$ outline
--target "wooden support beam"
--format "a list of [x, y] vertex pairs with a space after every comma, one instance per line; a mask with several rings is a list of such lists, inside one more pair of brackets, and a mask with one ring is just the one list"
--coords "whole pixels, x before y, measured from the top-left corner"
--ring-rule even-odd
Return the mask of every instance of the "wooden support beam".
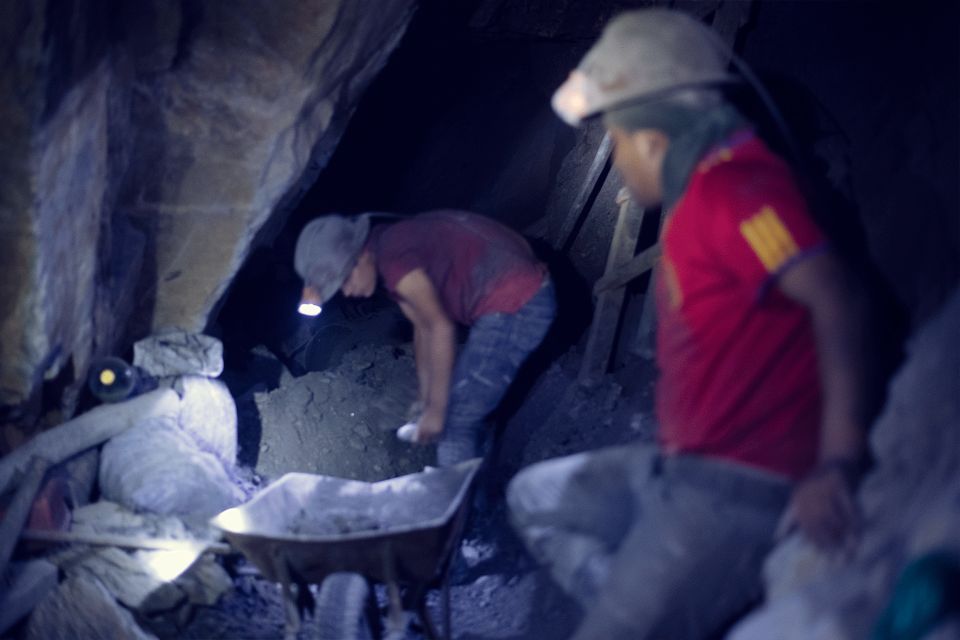
[[609, 133], [605, 133], [601, 141], [594, 159], [588, 171], [584, 181], [558, 233], [555, 246], [562, 252], [568, 251], [575, 237], [574, 233], [587, 212], [587, 205], [591, 196], [597, 188], [608, 169], [612, 150], [612, 139]]
[[626, 286], [630, 282], [655, 266], [662, 253], [661, 245], [657, 243], [635, 256], [628, 262], [611, 273], [607, 273], [595, 283], [593, 290], [594, 295], [599, 295], [610, 290]]
[[[579, 376], [580, 383], [589, 386], [595, 385], [606, 370], [617, 332], [617, 326], [625, 292], [623, 288], [632, 280], [649, 270], [654, 270], [650, 288], [644, 300], [634, 351], [649, 357], [655, 324], [652, 288], [662, 247], [658, 243], [633, 257], [643, 212], [639, 211], [635, 219], [628, 215], [630, 205], [622, 200], [624, 191], [616, 199], [621, 209], [604, 275], [595, 285], [593, 289], [597, 302], [586, 351]], [[733, 50], [738, 32], [749, 20], [754, 0], [716, 0], [692, 2], [680, 0], [680, 4], [698, 18], [704, 18], [713, 13], [712, 26]], [[582, 211], [610, 154], [602, 143], [582, 189], [562, 227], [558, 246], [566, 251], [572, 242], [571, 234], [582, 218]], [[628, 252], [629, 234], [628, 226], [635, 222], [637, 226]], [[598, 164], [604, 151], [607, 155], [602, 166]], [[603, 142], [612, 145], [608, 133]]]
[[[587, 344], [578, 379], [579, 384], [589, 387], [595, 386], [606, 372], [616, 335], [621, 311], [625, 295], [625, 289], [621, 287], [606, 291], [598, 296]], [[606, 266], [605, 273], [609, 274], [620, 270], [633, 256], [642, 224], [644, 211], [631, 200], [626, 189], [622, 187], [616, 199], [620, 209]]]
[[104, 533], [90, 533], [84, 532], [39, 530], [27, 529], [22, 532], [21, 539], [29, 541], [56, 544], [79, 544], [95, 546], [111, 546], [120, 548], [162, 551], [194, 551], [199, 555], [203, 553], [228, 554], [235, 552], [228, 544], [218, 542], [190, 539], [156, 538], [140, 536], [132, 536]]

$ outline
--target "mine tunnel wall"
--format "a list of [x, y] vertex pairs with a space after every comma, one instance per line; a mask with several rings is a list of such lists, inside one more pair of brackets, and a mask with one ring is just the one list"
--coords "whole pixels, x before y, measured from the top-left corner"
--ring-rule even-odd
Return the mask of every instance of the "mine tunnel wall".
[[[549, 111], [549, 97], [612, 15], [631, 2], [421, 2], [411, 23], [412, 1], [397, 0], [365, 13], [365, 3], [316, 2], [278, 5], [264, 14], [257, 3], [137, 3], [100, 2], [10, 3], [3, 24], [8, 61], [0, 78], [4, 92], [5, 183], [2, 214], [5, 268], [0, 278], [4, 307], [0, 327], [0, 419], [7, 423], [35, 419], [43, 402], [70, 412], [87, 364], [94, 354], [124, 353], [131, 340], [172, 325], [228, 333], [231, 315], [254, 333], [246, 342], [265, 342], [263, 333], [288, 331], [282, 312], [299, 286], [289, 260], [297, 233], [307, 219], [322, 213], [385, 210], [408, 214], [440, 206], [479, 210], [550, 244], [587, 172], [602, 133], [598, 126], [570, 130]], [[865, 253], [911, 327], [928, 317], [958, 281], [960, 244], [957, 210], [957, 60], [952, 46], [957, 7], [933, 2], [910, 6], [759, 2], [738, 37], [738, 48], [769, 85], [846, 212], [865, 237]], [[601, 275], [615, 215], [616, 176], [609, 178], [564, 261], [585, 286]], [[696, 5], [706, 19], [719, 3]]]

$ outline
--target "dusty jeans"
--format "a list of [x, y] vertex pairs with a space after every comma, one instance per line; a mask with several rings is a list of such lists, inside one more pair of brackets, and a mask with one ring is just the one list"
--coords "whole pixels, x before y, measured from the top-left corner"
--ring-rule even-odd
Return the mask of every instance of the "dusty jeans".
[[538, 292], [514, 314], [496, 313], [482, 316], [472, 326], [466, 343], [459, 353], [454, 369], [444, 430], [437, 451], [438, 466], [448, 466], [480, 455], [485, 419], [499, 404], [527, 356], [542, 342], [556, 314], [556, 305], [553, 285], [548, 276]]
[[511, 520], [533, 555], [548, 566], [557, 583], [583, 604], [587, 617], [573, 638], [703, 638], [743, 608], [759, 593], [761, 562], [771, 546], [776, 524], [789, 496], [790, 486], [785, 480], [734, 464], [696, 456], [664, 456], [652, 445], [626, 445], [541, 462], [520, 472], [511, 482], [507, 494]]

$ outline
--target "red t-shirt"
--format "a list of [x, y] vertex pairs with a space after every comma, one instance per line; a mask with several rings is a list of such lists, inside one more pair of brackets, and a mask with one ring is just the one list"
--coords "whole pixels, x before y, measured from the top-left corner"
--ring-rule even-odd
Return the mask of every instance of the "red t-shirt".
[[660, 375], [656, 394], [661, 441], [666, 450], [719, 456], [796, 479], [815, 463], [818, 445], [821, 404], [819, 376], [812, 324], [807, 309], [784, 296], [774, 284], [778, 275], [801, 259], [826, 247], [825, 237], [811, 218], [787, 166], [750, 132], [741, 130], [697, 165], [686, 191], [667, 220], [663, 236], [664, 257], [656, 288], [658, 321], [657, 352]]
[[478, 214], [451, 210], [440, 210], [420, 214], [387, 226], [373, 228], [367, 247], [375, 254], [378, 272], [391, 295], [396, 296], [396, 285], [410, 271], [419, 268], [424, 271], [437, 291], [442, 305], [450, 317], [461, 324], [470, 325], [482, 315], [493, 313], [514, 313], [534, 296], [542, 284], [546, 269], [535, 257], [529, 245], [518, 233], [491, 219]]

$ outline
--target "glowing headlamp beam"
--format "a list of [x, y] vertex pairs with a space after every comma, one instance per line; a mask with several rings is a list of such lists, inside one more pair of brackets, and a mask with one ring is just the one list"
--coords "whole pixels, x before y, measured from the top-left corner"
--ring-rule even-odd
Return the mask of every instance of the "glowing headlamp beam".
[[83, 544], [138, 549], [137, 556], [147, 570], [160, 580], [172, 581], [188, 570], [201, 555], [210, 552], [220, 554], [232, 553], [232, 549], [226, 544], [214, 542], [193, 540], [144, 538], [110, 534], [54, 531], [27, 529], [22, 531], [20, 538], [37, 542]]
[[300, 314], [307, 316], [316, 316], [320, 314], [322, 310], [322, 306], [312, 303], [304, 302], [299, 305], [298, 310]]

